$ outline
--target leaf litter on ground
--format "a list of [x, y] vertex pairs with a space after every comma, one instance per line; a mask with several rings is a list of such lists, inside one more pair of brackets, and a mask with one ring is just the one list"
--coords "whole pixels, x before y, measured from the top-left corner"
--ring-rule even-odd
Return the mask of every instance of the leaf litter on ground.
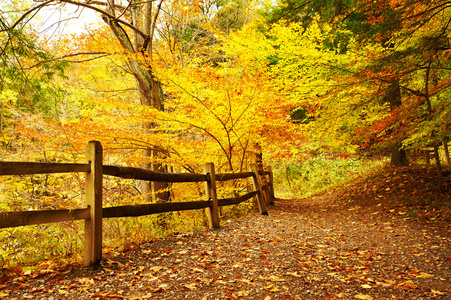
[[[418, 174], [410, 169], [399, 170], [370, 179], [356, 181], [341, 189], [304, 199], [287, 200], [279, 199], [270, 207], [269, 216], [256, 216], [224, 223], [220, 230], [206, 230], [190, 233], [174, 234], [167, 238], [136, 245], [129, 245], [124, 251], [110, 251], [98, 268], [83, 269], [74, 267], [68, 270], [36, 271], [5, 275], [0, 286], [0, 298], [9, 299], [226, 299], [449, 299], [451, 295], [451, 258], [450, 254], [451, 227], [445, 216], [437, 213], [426, 214], [428, 207], [437, 207], [431, 199], [421, 208], [425, 215], [406, 215], [408, 207], [419, 209], [407, 196], [422, 194], [417, 185], [410, 185], [410, 178], [418, 179]], [[424, 182], [430, 179], [432, 173], [426, 170], [420, 172]], [[429, 200], [435, 191], [425, 190]], [[382, 188], [388, 181], [391, 193]]]

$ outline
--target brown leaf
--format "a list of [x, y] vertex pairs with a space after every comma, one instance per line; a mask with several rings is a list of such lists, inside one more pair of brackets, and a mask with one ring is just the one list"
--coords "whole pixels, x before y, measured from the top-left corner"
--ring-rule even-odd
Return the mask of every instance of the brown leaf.
[[431, 289], [431, 292], [436, 295], [444, 295], [447, 293], [445, 293]]
[[366, 295], [360, 294], [359, 295], [355, 295], [354, 298], [364, 300], [373, 300], [373, 297], [369, 296], [371, 295]]
[[423, 272], [419, 273], [421, 274], [414, 276], [417, 278], [427, 278], [434, 277], [434, 275]]
[[184, 287], [191, 290], [195, 290], [197, 287], [195, 281], [194, 283], [188, 284], [183, 285], [183, 287]]
[[245, 297], [249, 295], [250, 293], [250, 291], [238, 291], [236, 294], [236, 296], [241, 297]]
[[94, 279], [92, 278], [80, 278], [79, 277], [78, 282], [80, 282], [80, 284], [89, 285], [94, 284]]
[[293, 276], [298, 278], [302, 278], [304, 276], [296, 273], [298, 272], [287, 272], [287, 275]]
[[276, 292], [280, 291], [277, 287], [273, 285], [270, 285], [263, 288], [266, 290], [267, 290], [271, 292]]
[[252, 281], [254, 280], [250, 279], [252, 280], [244, 279], [239, 279], [237, 280], [248, 284], [254, 286], [255, 286], [257, 285], [253, 282]]
[[265, 277], [261, 276], [259, 276], [259, 279], [267, 280], [275, 282], [281, 282], [286, 280], [284, 279], [274, 275], [269, 275]]

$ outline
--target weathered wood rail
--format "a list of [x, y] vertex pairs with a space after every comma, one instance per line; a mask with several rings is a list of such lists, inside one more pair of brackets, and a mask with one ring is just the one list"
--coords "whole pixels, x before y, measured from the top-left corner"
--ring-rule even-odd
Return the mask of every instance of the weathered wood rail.
[[[138, 168], [111, 166], [102, 164], [103, 158], [102, 145], [97, 141], [90, 141], [86, 153], [86, 164], [51, 163], [9, 162], [0, 162], [0, 175], [24, 175], [56, 173], [73, 173], [77, 172], [86, 173], [85, 196], [85, 208], [12, 212], [6, 212], [0, 213], [0, 228], [5, 228], [77, 220], [85, 220], [84, 246], [83, 265], [88, 266], [98, 263], [102, 256], [102, 218], [133, 217], [167, 212], [200, 209], [206, 209], [210, 228], [220, 228], [219, 213], [219, 207], [238, 204], [255, 197], [257, 201], [260, 213], [264, 215], [268, 214], [266, 205], [274, 200], [273, 182], [271, 169], [259, 170], [255, 164], [251, 164], [249, 172], [216, 174], [213, 163], [204, 164], [204, 174], [174, 173], [161, 173]], [[113, 176], [123, 178], [162, 182], [205, 182], [206, 201], [159, 203], [106, 207], [102, 207], [102, 187], [103, 175]], [[232, 198], [218, 199], [216, 191], [216, 181], [251, 178], [255, 190], [241, 196]], [[266, 185], [262, 185], [262, 176], [268, 176]]]

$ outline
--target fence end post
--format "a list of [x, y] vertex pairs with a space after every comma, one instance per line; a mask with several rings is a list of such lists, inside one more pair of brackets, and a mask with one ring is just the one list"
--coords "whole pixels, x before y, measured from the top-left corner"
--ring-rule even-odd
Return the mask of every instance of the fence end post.
[[204, 166], [204, 174], [209, 175], [210, 178], [207, 177], [205, 184], [206, 196], [207, 200], [212, 202], [212, 206], [206, 208], [206, 212], [209, 224], [209, 228], [216, 228], [216, 229], [220, 228], [219, 213], [219, 205], [217, 195], [216, 185], [215, 170], [213, 163], [206, 163]]
[[251, 164], [249, 168], [250, 168], [250, 171], [254, 173], [252, 177], [253, 184], [257, 192], [257, 201], [259, 208], [260, 214], [263, 215], [268, 215], [267, 207], [266, 206], [266, 202], [264, 198], [261, 186], [261, 181], [257, 166], [256, 164]]
[[91, 169], [89, 173], [86, 173], [85, 196], [86, 205], [90, 208], [90, 219], [85, 220], [84, 250], [83, 263], [84, 266], [91, 266], [100, 262], [102, 255], [102, 208], [102, 188], [103, 166], [103, 152], [101, 143], [98, 141], [90, 141], [88, 144], [86, 154], [86, 162], [91, 165]]

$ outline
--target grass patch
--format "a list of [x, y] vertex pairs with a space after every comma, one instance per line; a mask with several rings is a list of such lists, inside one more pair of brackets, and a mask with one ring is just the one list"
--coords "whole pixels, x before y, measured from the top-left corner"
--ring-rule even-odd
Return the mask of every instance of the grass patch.
[[273, 168], [274, 174], [275, 197], [280, 198], [288, 199], [293, 198], [305, 198], [321, 192], [328, 189], [345, 183], [359, 176], [367, 176], [387, 163], [387, 159], [373, 159], [346, 157], [338, 157], [318, 156], [305, 161], [292, 161], [277, 165]]

